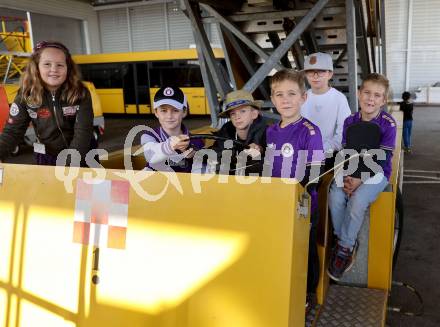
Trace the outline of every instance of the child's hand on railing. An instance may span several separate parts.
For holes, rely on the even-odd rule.
[[[187,135],[182,134],[182,135],[175,136],[171,136],[170,139],[170,145],[173,150],[177,151],[177,150],[182,152],[186,150],[188,148],[190,141],[189,136]]]

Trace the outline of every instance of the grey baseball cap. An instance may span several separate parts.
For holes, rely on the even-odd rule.
[[[333,71],[333,63],[332,58],[329,54],[320,52],[316,53],[314,53],[306,57],[304,64],[304,71],[311,70],[326,70]]]

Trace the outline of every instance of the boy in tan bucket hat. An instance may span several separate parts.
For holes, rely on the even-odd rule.
[[[232,150],[232,157],[229,174],[243,174],[237,170],[245,169],[245,174],[254,173],[261,174],[262,164],[262,153],[266,146],[265,136],[266,126],[266,122],[261,116],[259,112],[263,103],[261,100],[254,100],[252,94],[244,90],[236,90],[227,94],[222,111],[219,115],[220,118],[228,118],[231,120],[222,126],[222,127],[215,135],[235,140],[241,141],[245,147],[239,149],[236,145]],[[218,153],[218,162],[220,163],[223,150],[225,150],[225,141],[216,141],[212,148]],[[244,166],[237,167],[237,155],[244,149],[249,158]],[[219,164],[217,171],[221,170]]]

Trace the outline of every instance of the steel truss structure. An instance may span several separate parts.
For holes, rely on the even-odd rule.
[[[267,79],[275,70],[286,68],[302,69],[305,56],[317,51],[330,53],[334,61],[334,74],[331,84],[346,94],[352,111],[357,111],[356,93],[360,82],[369,72],[386,72],[385,44],[384,0],[292,0],[288,1],[276,0],[219,1],[206,0],[202,1],[180,0],[180,6],[192,23],[203,78],[211,110],[212,123],[215,128],[218,124],[217,116],[221,109],[221,104],[226,93],[233,89],[243,88],[251,92],[255,92],[255,96],[265,100],[264,108],[268,109],[272,107]],[[217,24],[229,76],[222,74],[216,62],[203,25],[214,22]],[[272,109],[263,112],[267,116],[275,117]]]

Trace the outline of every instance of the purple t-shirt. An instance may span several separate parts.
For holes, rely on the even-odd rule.
[[[393,117],[389,114],[381,110],[376,117],[369,121],[376,124],[380,127],[381,138],[380,139],[380,147],[381,149],[389,151],[390,155],[386,155],[386,161],[383,165],[384,175],[389,180],[391,174],[392,166],[392,151],[394,150],[396,141],[396,123]],[[346,143],[346,134],[347,128],[351,125],[362,121],[361,114],[360,112],[356,112],[346,118],[344,122],[342,142],[342,146],[345,147]]]
[[[282,128],[279,124],[275,124],[267,128],[266,132],[267,144],[267,149],[266,158],[269,153],[269,161],[273,156],[272,177],[297,178],[300,182],[304,176],[306,165],[321,165],[325,158],[323,150],[323,146],[321,134],[318,127],[305,118],[301,118]]]

